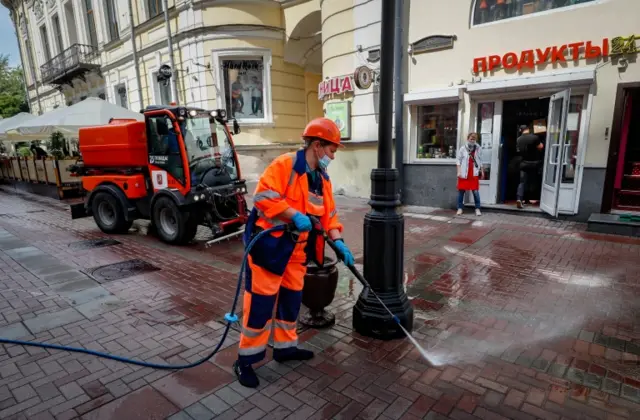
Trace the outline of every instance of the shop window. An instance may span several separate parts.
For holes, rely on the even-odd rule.
[[[477,128],[478,138],[477,142],[480,149],[481,157],[483,164],[485,176],[485,180],[491,180],[491,169],[494,123],[495,107],[495,102],[488,102],[486,103],[479,103],[477,113]]]
[[[596,0],[476,0],[473,11],[473,24],[478,25],[542,12],[554,9],[559,9],[592,2]]]
[[[580,132],[581,119],[583,108],[584,97],[580,95],[570,97],[569,112],[567,119],[567,134],[565,146],[564,157],[561,182],[571,184],[575,183],[575,176],[577,161]]]
[[[125,108],[128,108],[128,102],[127,91],[125,83],[120,83],[114,87],[116,103],[118,105]]]
[[[221,85],[222,94],[220,99],[219,106],[225,108],[230,118],[236,118],[239,122],[252,123],[271,123],[270,102],[270,76],[269,72],[270,54],[265,52],[257,55],[237,54],[230,54],[226,51],[214,54],[219,70],[219,78]]]
[[[158,72],[156,71],[151,74],[154,96],[153,101],[155,105],[169,105],[172,101],[171,83],[172,83],[171,79],[158,80]]]
[[[458,127],[458,103],[437,105],[418,106],[417,112],[418,116],[417,143],[416,158],[421,159],[455,159],[457,151]]]

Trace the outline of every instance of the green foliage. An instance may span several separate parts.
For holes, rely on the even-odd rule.
[[[31,149],[30,151],[29,147],[21,147],[17,149],[17,152],[18,156],[23,157],[28,157],[32,156]]]
[[[9,56],[4,54],[0,54],[0,115],[4,118],[9,118],[21,112],[29,112],[28,104],[26,100],[24,86],[24,80],[22,74],[22,70],[20,67],[12,68],[9,65]]]
[[[67,153],[66,146],[65,138],[63,134],[59,132],[53,132],[50,137],[49,141],[47,143],[47,148],[50,154],[54,156],[58,159],[63,159]]]

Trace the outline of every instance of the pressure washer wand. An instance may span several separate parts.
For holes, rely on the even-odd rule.
[[[361,273],[357,270],[355,266],[347,264],[344,260],[342,253],[324,229],[318,219],[313,216],[309,216],[313,224],[315,229],[322,233],[325,240],[336,254],[342,260],[345,265],[358,280],[366,290],[362,293],[371,293],[388,313],[411,342],[418,350],[426,361],[433,366],[433,364],[427,352],[403,326],[399,318],[392,312],[375,292]]]

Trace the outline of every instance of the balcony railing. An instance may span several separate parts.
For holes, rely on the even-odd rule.
[[[67,81],[72,78],[80,71],[86,71],[99,66],[99,53],[97,48],[91,45],[74,44],[48,62],[41,66],[42,79],[44,83],[60,84]]]

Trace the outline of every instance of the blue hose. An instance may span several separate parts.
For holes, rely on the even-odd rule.
[[[231,324],[238,321],[238,317],[235,312],[240,293],[247,260],[250,251],[258,239],[267,234],[273,232],[287,229],[288,225],[280,225],[261,232],[255,236],[248,245],[245,251],[240,269],[236,291],[231,311],[225,315],[226,325],[222,336],[219,342],[213,351],[208,355],[202,359],[189,364],[177,365],[158,364],[131,359],[124,357],[87,349],[83,348],[71,347],[54,344],[14,340],[4,338],[0,338],[0,343],[35,347],[87,354],[120,362],[130,364],[156,369],[169,370],[178,370],[192,368],[204,363],[213,357],[220,349],[227,337]]]

